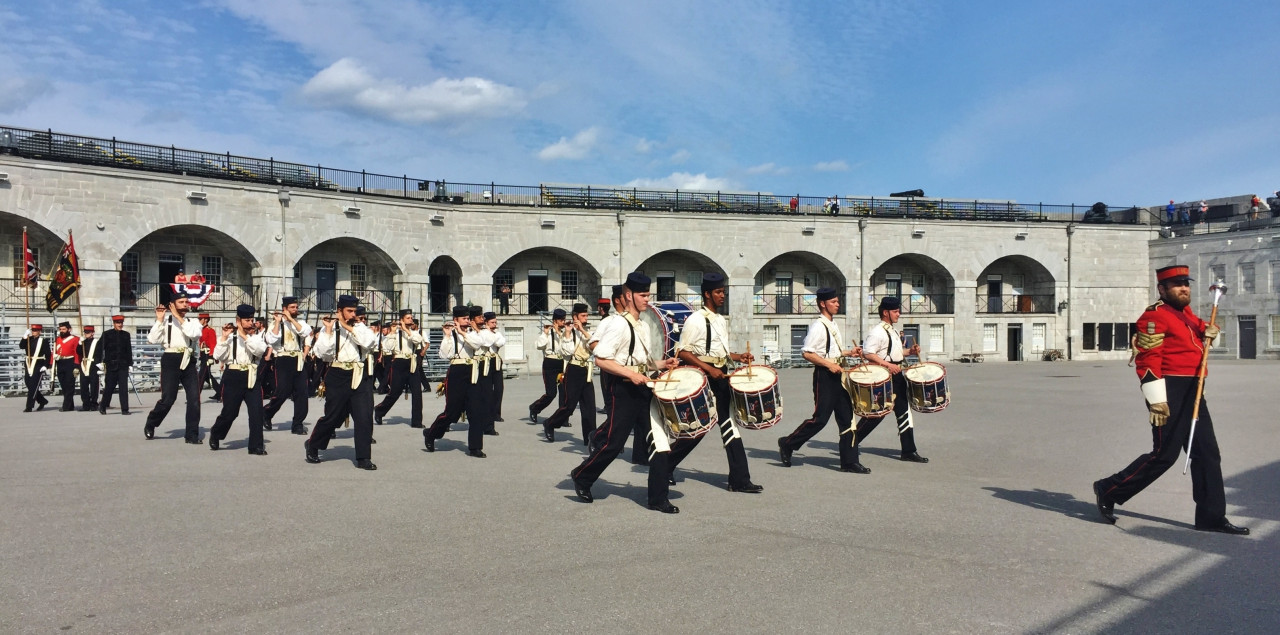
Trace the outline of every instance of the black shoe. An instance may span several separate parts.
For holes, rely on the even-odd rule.
[[[375,425],[383,425],[383,416],[375,411],[374,415]]]
[[[123,411],[119,414],[126,416],[127,416],[134,414],[130,411]]]
[[[371,437],[370,442],[371,444],[375,444],[377,443],[376,439],[372,438]]]
[[[792,450],[784,444],[784,439],[779,439],[778,444],[781,464],[785,467],[792,467]]]
[[[469,456],[477,458],[487,458],[487,455],[481,450],[471,450],[467,452]]]
[[[500,416],[499,416],[495,418],[495,422],[504,422],[505,420]]]
[[[529,410],[529,419],[531,423],[536,425],[538,422],[538,414],[536,410],[531,406]]]
[[[411,423],[409,427],[419,429],[424,429],[425,427],[424,423],[419,422],[417,423]]]
[[[154,427],[149,422],[144,427],[144,435],[146,439],[150,440],[154,438]]]
[[[359,469],[372,471],[377,469],[377,467],[371,460],[367,459],[361,459],[357,461],[356,466]]]
[[[105,406],[101,406],[97,409],[100,415],[105,415],[107,414]]]
[[[899,458],[903,461],[921,463],[928,463],[928,459],[919,455],[918,452],[912,452],[910,453],[903,453]]]
[[[1093,489],[1098,510],[1105,521],[1109,524],[1116,524],[1117,518],[1113,513],[1114,506],[1114,502],[1102,492],[1103,483],[1101,480],[1093,483]]]
[[[861,474],[869,474],[871,470],[859,463],[853,463],[852,465],[846,466],[842,466],[840,469],[841,472]]]
[[[48,402],[46,401],[47,402],[39,402],[36,408],[36,411],[42,411],[46,406]]]
[[[202,437],[186,437],[184,441],[188,444],[199,445],[202,441]]]
[[[662,512],[668,514],[674,514],[679,513],[679,508],[673,505],[668,501],[662,501],[658,503],[652,503],[648,505],[648,509]]]
[[[264,421],[262,425],[264,431],[272,431],[273,429],[273,423],[270,421]]]
[[[427,452],[435,452],[435,440],[424,434],[424,445]]]
[[[211,437],[209,439],[209,446],[212,451],[216,451],[220,448],[219,441]]]
[[[59,412],[68,412],[75,411],[75,407],[61,407],[60,409],[59,407]]]
[[[575,490],[575,492],[579,499],[586,503],[592,503],[594,499],[590,490],[590,487],[581,483],[575,479],[573,479]]]
[[[33,409],[28,407],[23,410],[24,413],[29,413],[33,412]]]
[[[320,463],[321,459],[319,458],[318,451],[312,447],[309,439],[304,442],[305,458],[307,463]]]
[[[553,428],[548,426],[544,425],[544,429],[543,436],[546,441],[554,443],[555,441],[555,433]]]
[[[730,483],[727,490],[731,492],[752,493],[760,493],[764,490],[762,486],[748,482],[746,485],[737,486]]]
[[[250,455],[265,456],[269,453],[263,448],[251,448],[247,451]]]
[[[307,429],[304,424],[299,423],[297,424],[293,424],[291,428],[291,433],[297,435],[305,435],[308,433]]]
[[[499,432],[495,430],[489,430],[484,432],[484,435],[491,436],[499,436]]]
[[[1223,533],[1233,535],[1249,535],[1250,531],[1248,528],[1236,526],[1225,520],[1219,525],[1207,527],[1197,525],[1195,529],[1199,531],[1203,531]]]
[[[560,428],[570,428],[571,424],[566,420],[566,422],[562,423],[555,427]]]

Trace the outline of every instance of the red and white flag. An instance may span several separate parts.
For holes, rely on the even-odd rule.
[[[24,288],[29,287],[33,288],[37,286],[40,275],[33,253],[29,246],[27,233],[24,227],[23,238],[24,268],[23,275],[19,282],[19,286]]]

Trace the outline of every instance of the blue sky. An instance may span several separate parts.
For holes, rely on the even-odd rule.
[[[1280,190],[1280,2],[932,2],[925,0],[850,0],[842,2],[666,1],[461,2],[328,0],[84,1],[0,0],[0,123],[459,182],[580,183],[828,195],[879,195],[919,187],[932,196],[1068,203],[1150,204]]]

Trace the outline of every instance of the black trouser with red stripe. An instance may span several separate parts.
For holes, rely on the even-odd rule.
[[[446,408],[424,432],[424,438],[441,439],[452,424],[458,421],[465,410],[468,420],[468,450],[477,451],[483,449],[483,436],[490,423],[487,418],[491,412],[489,400],[492,396],[492,388],[484,382],[482,376],[475,384],[471,383],[472,366],[465,364],[449,365],[446,377]]]
[[[632,429],[650,430],[650,402],[653,394],[647,386],[634,384],[629,381],[616,377],[606,385],[606,408],[611,412],[605,425],[597,430],[593,437],[594,449],[580,465],[571,472],[571,477],[578,483],[590,487],[621,451]],[[648,504],[652,505],[668,501],[669,493],[668,477],[670,473],[669,452],[657,452],[651,457],[648,481]],[[651,446],[646,451],[652,452]]]
[[[331,366],[325,376],[325,413],[314,425],[310,439],[311,446],[318,450],[326,450],[338,426],[350,415],[354,428],[354,440],[357,460],[370,459],[373,430],[373,379],[366,375],[355,390],[351,385],[353,372],[364,372],[363,364],[355,371]]]
[[[303,424],[309,412],[309,391],[308,378],[304,370],[299,372],[297,365],[299,358],[290,356],[275,356],[272,361],[274,371],[275,391],[264,411],[265,421],[271,421],[276,415],[286,401],[291,400],[293,404],[293,414],[292,425],[296,427]],[[261,393],[261,385],[257,388]]]
[[[107,365],[105,372],[103,390],[99,404],[99,411],[104,412],[109,407],[113,395],[118,391],[120,402],[121,412],[129,412],[129,366],[119,365],[120,366]]]
[[[186,353],[166,352],[161,355],[161,371],[160,375],[161,397],[148,415],[146,424],[154,429],[160,425],[176,401],[179,388],[183,389],[186,398],[185,439],[193,441],[199,441],[200,401],[199,366],[198,360],[194,357],[189,361],[185,369],[179,368]]]
[[[544,428],[549,431],[566,425],[575,408],[579,410],[581,422],[583,443],[587,444],[591,435],[596,429],[596,412],[594,386],[587,381],[589,368],[571,363],[564,372],[564,377],[561,388],[562,399],[559,407],[544,423]]]
[[[423,391],[419,373],[410,372],[410,359],[395,358],[388,372],[387,380],[390,390],[376,407],[375,412],[378,417],[384,417],[404,393],[405,387],[409,387],[411,398],[411,425],[420,428],[423,424]]]
[[[715,398],[716,409],[718,420],[718,427],[729,464],[729,484],[735,486],[745,486],[751,483],[746,453],[741,438],[735,438],[724,444],[724,440],[733,433],[730,417],[732,393],[727,376],[718,380],[707,377],[709,386]],[[714,431],[709,431],[696,439],[679,439],[672,444],[670,466],[673,471],[705,437],[716,435]]]
[[[210,440],[222,441],[226,436],[233,422],[239,415],[242,403],[248,409],[249,435],[248,450],[264,449],[263,430],[264,413],[262,391],[258,385],[251,389],[248,386],[249,371],[228,368],[223,374],[220,393],[222,409],[210,431]]]
[[[813,387],[815,403],[814,414],[789,435],[780,439],[779,444],[793,451],[799,450],[803,445],[824,428],[834,413],[838,431],[838,442],[841,467],[850,467],[857,463],[857,454],[854,445],[854,434],[852,428],[852,402],[847,391],[841,383],[841,373],[834,373],[821,366],[815,366],[813,373]]]
[[[1151,452],[1142,455],[1121,471],[1101,481],[1101,492],[1116,503],[1122,505],[1149,485],[1176,463],[1191,434],[1192,412],[1194,408],[1197,381],[1196,377],[1166,376],[1165,380],[1170,415],[1165,426],[1151,426],[1153,447]],[[1199,527],[1217,527],[1225,521],[1225,497],[1219,450],[1207,404],[1202,397],[1195,430],[1190,449],[1193,498],[1196,503],[1195,524]]]
[[[544,394],[531,404],[530,409],[539,414],[556,399],[558,388],[557,376],[562,372],[563,360],[544,358],[542,365],[542,376],[544,384]]]
[[[76,387],[76,379],[75,372],[78,367],[78,365],[72,357],[67,359],[60,359],[55,361],[56,374],[62,394],[63,398],[62,410],[74,410],[74,399],[77,392]]]
[[[914,431],[909,414],[909,390],[904,374],[900,372],[891,376],[894,396],[894,413],[898,429],[902,454],[910,454],[918,451],[914,439]],[[880,423],[885,417],[862,418],[857,422],[854,446],[854,461],[858,461],[858,448],[860,444]]]

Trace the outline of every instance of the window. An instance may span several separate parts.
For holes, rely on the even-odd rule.
[[[299,293],[299,291],[302,287],[302,269],[300,264],[296,264],[293,268],[293,293]]]
[[[1047,325],[1044,323],[1033,323],[1031,330],[1031,354],[1038,354],[1043,353],[1046,348],[1046,341]]]
[[[1212,265],[1209,267],[1211,280],[1209,282],[1211,283],[1220,280],[1224,282],[1228,282],[1226,279],[1226,266],[1222,264],[1217,265]]]
[[[675,275],[674,271],[658,271],[656,275],[656,289],[657,301],[675,301]]]
[[[994,352],[998,350],[997,345],[997,337],[998,325],[993,323],[983,324],[983,352]]]
[[[1097,326],[1097,349],[1100,351],[1111,351],[1113,343],[1112,337],[1114,329],[1112,323],[1099,323]]]
[[[1097,348],[1096,341],[1096,325],[1093,323],[1085,323],[1083,326],[1083,341],[1082,346],[1083,350],[1094,350]]]
[[[493,282],[492,297],[497,298],[499,294],[504,286],[508,287],[511,292],[514,292],[513,270],[509,269],[500,269],[495,271],[493,278]]]
[[[803,277],[803,285],[807,288],[816,288],[819,286],[818,275],[816,272],[804,272]]]
[[[351,263],[350,267],[351,289],[357,291],[367,289],[367,266],[363,263]]]
[[[25,266],[25,260],[21,244],[13,246],[12,252],[13,256],[12,262],[13,280],[20,281],[23,277]],[[37,247],[30,247],[34,261],[39,267],[39,252]]]
[[[895,297],[901,299],[902,287],[902,278],[901,274],[885,274],[885,288],[884,297]]]
[[[1240,293],[1256,293],[1255,276],[1255,268],[1253,263],[1240,264],[1239,271]]]
[[[931,324],[929,327],[929,342],[928,349],[931,354],[937,354],[945,351],[945,329],[943,324]]]
[[[223,281],[223,260],[221,256],[204,256],[202,260],[201,275],[205,278],[207,283],[214,285],[215,291],[221,289]]]
[[[776,350],[778,344],[779,330],[779,325],[764,325],[764,331],[763,341],[766,348],[767,349],[771,347]],[[1273,316],[1273,320],[1276,318],[1280,318],[1280,316]]]
[[[1280,293],[1280,261],[1272,261],[1270,264],[1270,284],[1272,293]]]
[[[567,300],[575,300],[578,296],[578,276],[576,270],[561,270],[561,298]]]
[[[130,295],[131,300],[128,304],[135,304],[139,286],[139,272],[140,262],[138,253],[134,252],[126,252],[121,259],[121,286],[122,292],[127,290]]]
[[[1123,351],[1129,349],[1130,323],[1114,323],[1113,350]]]
[[[1271,315],[1269,318],[1269,347],[1274,348],[1280,347],[1280,315]]]
[[[691,300],[696,299],[700,301],[701,293],[701,284],[703,276],[703,272],[699,271],[688,271],[686,277],[688,292]]]
[[[926,284],[925,277],[923,273],[910,274],[910,281],[913,291],[917,293],[924,293]]]
[[[520,360],[524,358],[524,331],[523,327],[503,327],[503,331],[506,337],[507,342],[503,349],[503,357],[507,360]]]

